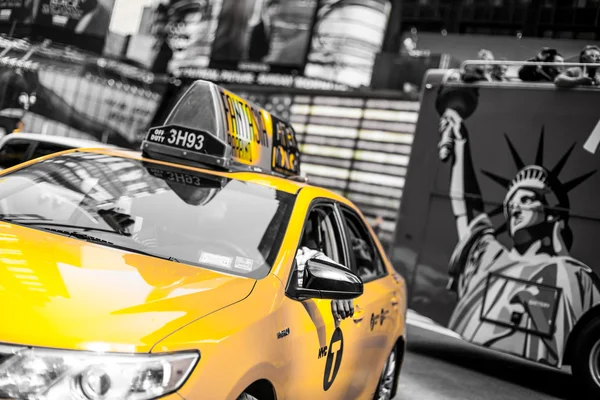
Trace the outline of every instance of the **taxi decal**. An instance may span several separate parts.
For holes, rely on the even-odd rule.
[[[197,173],[191,174],[184,173],[179,170],[165,168],[147,167],[148,174],[160,179],[171,182],[201,188],[213,187],[218,188],[222,186],[221,182],[220,182],[214,178],[206,178],[201,176]]]
[[[222,268],[229,269],[231,268],[232,261],[231,257],[214,254],[206,252],[202,252],[199,261],[201,263],[207,264]]]
[[[341,329],[337,326],[332,336],[328,349],[323,381],[323,387],[324,391],[328,391],[335,381],[341,365],[343,354],[343,335]]]
[[[277,339],[281,339],[289,335],[290,333],[290,329],[289,327],[282,330],[277,333]]]
[[[381,309],[381,312],[377,314],[373,313],[371,314],[370,323],[370,330],[373,331],[376,325],[378,325],[382,326],[385,321],[388,317],[388,315],[390,311],[388,310]]]
[[[150,129],[146,139],[148,142],[166,145],[180,149],[193,151],[199,153],[222,156],[225,152],[225,146],[218,139],[206,132],[196,130],[176,125],[167,125],[169,126],[154,127]]]
[[[254,265],[254,260],[247,258],[238,256],[235,260],[234,268],[247,271],[249,272],[252,271],[253,263]]]
[[[192,205],[205,205],[212,201],[218,194],[229,182],[227,178],[219,177],[193,172],[188,173],[181,169],[143,162],[145,168],[149,175],[162,180],[178,197],[186,203]]]
[[[318,355],[318,359],[320,359],[328,354],[327,353],[328,346],[324,346],[324,347],[319,348]]]

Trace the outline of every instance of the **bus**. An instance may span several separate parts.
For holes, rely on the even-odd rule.
[[[596,248],[600,234],[600,109],[595,102],[600,100],[600,89],[595,87],[559,88],[552,83],[506,82],[484,82],[464,83],[453,70],[430,70],[424,79],[420,110],[390,256],[396,268],[407,279],[409,308],[414,315],[426,317],[441,329],[450,329],[457,337],[474,344],[556,368],[569,365],[580,387],[595,398],[600,398],[600,265]]]

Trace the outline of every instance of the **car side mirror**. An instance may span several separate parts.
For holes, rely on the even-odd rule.
[[[320,259],[311,259],[307,261],[306,266],[302,272],[302,280],[292,279],[288,288],[288,294],[295,299],[302,299],[311,298],[335,300],[347,300],[356,298],[362,295],[364,290],[361,278],[343,266],[334,262]],[[298,270],[296,269],[295,274],[297,279]],[[297,284],[302,281],[302,285]]]

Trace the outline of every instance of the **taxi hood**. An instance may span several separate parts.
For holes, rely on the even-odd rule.
[[[94,350],[100,348],[106,351],[127,352],[148,352],[158,342],[184,325],[243,299],[250,294],[256,281],[251,279],[227,275],[200,268],[122,251],[36,230],[0,222],[0,318],[3,322],[0,327],[0,343],[5,343],[79,350]]]

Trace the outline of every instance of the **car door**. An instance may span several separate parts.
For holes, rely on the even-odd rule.
[[[288,336],[291,374],[286,387],[286,399],[302,400],[311,399],[352,399],[356,396],[348,392],[358,361],[357,347],[359,340],[355,323],[349,318],[339,321],[334,320],[331,307],[331,300],[319,299],[311,299],[300,301],[285,299],[289,303],[283,307],[282,318],[290,329]],[[338,211],[333,202],[320,200],[312,205],[305,222],[299,246],[321,251],[335,262],[348,266],[349,253],[345,246],[345,231]],[[296,284],[293,279],[298,277],[292,273],[292,279],[289,284]]]
[[[353,384],[362,387],[365,392],[375,390],[380,375],[388,355],[395,342],[394,334],[400,321],[397,285],[392,277],[388,272],[364,218],[353,209],[340,203],[339,207],[346,229],[347,246],[351,251],[352,269],[364,282],[364,293],[355,300],[355,313],[353,320],[359,332],[360,344],[361,363],[357,371],[359,377]]]

